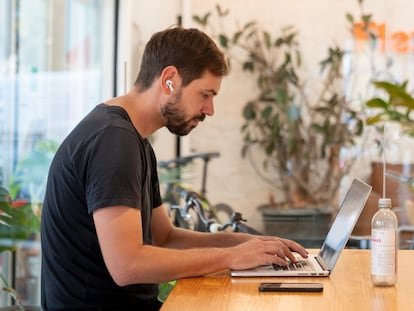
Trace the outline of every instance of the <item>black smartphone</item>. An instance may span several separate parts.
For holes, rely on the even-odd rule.
[[[299,282],[266,282],[264,283],[260,283],[259,287],[259,291],[264,292],[321,292],[323,289],[323,283]]]

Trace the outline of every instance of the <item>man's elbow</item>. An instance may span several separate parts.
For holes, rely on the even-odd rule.
[[[117,272],[112,272],[110,273],[112,278],[116,285],[120,286],[121,287],[127,286],[136,283],[140,283],[138,282],[134,282],[131,274],[126,272],[127,271],[119,271]]]

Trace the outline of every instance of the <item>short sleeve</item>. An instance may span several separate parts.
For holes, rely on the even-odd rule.
[[[88,162],[86,168],[86,195],[88,208],[88,212],[92,213],[96,208],[119,205],[134,207],[141,209],[143,189],[148,169],[145,157],[145,151],[136,136],[127,129],[118,127],[109,127],[100,133],[91,143],[86,151]]]

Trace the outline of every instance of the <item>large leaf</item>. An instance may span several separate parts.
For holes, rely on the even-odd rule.
[[[0,251],[9,250],[14,250],[17,242],[25,239],[32,233],[40,231],[40,219],[33,211],[31,204],[28,203],[23,206],[16,208],[12,206],[9,192],[4,188],[0,186]]]
[[[392,101],[393,106],[402,106],[406,107],[410,109],[414,109],[414,98],[405,90],[406,84],[405,82],[401,85],[385,81],[374,81],[373,83],[376,87],[385,91],[389,94],[390,98],[390,99],[394,99],[394,101]]]
[[[366,105],[369,107],[374,108],[378,108],[387,109],[388,107],[388,105],[383,99],[379,98],[373,98],[366,102]]]

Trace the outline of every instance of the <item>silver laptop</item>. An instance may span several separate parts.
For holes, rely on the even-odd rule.
[[[242,277],[288,276],[329,276],[333,269],[352,232],[355,225],[363,209],[371,191],[372,187],[359,179],[354,178],[350,187],[347,192],[333,223],[318,254],[319,255],[310,255],[305,259],[298,255],[298,263],[288,265],[287,267],[275,265],[260,266],[252,269],[240,270],[231,270],[231,276]]]

